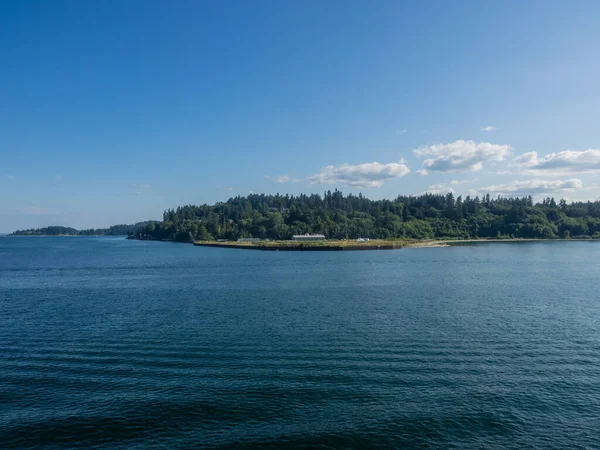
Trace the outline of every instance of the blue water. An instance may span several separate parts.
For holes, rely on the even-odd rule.
[[[195,247],[183,244],[129,241],[119,238],[60,237],[0,238],[0,448],[290,448],[319,446],[323,448],[598,448],[600,444],[600,242],[563,242],[477,245],[445,248],[352,252],[265,252]]]

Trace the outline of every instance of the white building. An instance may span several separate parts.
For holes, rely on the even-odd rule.
[[[325,236],[321,234],[315,234],[309,235],[311,234],[307,234],[303,235],[295,235],[291,238],[294,240],[301,241],[308,241],[325,240]]]

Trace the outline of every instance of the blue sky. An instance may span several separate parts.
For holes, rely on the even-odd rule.
[[[335,188],[376,198],[433,191],[470,195],[481,193],[564,197],[568,199],[598,199],[600,164],[600,1],[407,2],[393,1],[220,2],[80,1],[0,2],[0,231],[57,224],[85,228],[160,218],[164,209],[185,204],[210,203],[253,192],[305,194]]]

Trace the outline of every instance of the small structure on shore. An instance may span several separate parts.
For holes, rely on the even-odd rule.
[[[263,239],[259,238],[239,238],[237,242],[246,243],[257,243],[263,241]]]
[[[321,234],[308,234],[308,233],[304,235],[294,235],[293,234],[292,239],[296,241],[312,241],[325,240],[325,236]]]

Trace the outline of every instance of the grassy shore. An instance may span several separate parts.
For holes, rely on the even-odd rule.
[[[374,239],[364,242],[357,242],[353,240],[298,241],[288,240],[280,241],[242,242],[228,241],[224,242],[208,241],[197,241],[193,244],[197,246],[261,250],[305,251],[366,250],[388,250],[406,248],[427,248],[484,243],[509,243],[551,241],[590,241],[598,239],[579,239],[575,238],[569,239],[525,239],[513,238],[511,239],[469,239],[459,240],[455,239],[447,240],[382,240]]]
[[[337,240],[315,241],[264,241],[255,243],[249,242],[229,242],[197,241],[193,244],[199,246],[246,249],[267,250],[292,250],[301,251],[305,250],[309,251],[330,250],[385,250],[398,249],[408,247],[436,247],[448,245],[442,241],[389,240],[381,240],[373,239],[365,242],[358,242],[354,240]]]

